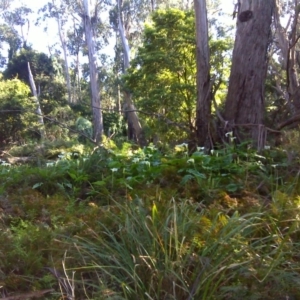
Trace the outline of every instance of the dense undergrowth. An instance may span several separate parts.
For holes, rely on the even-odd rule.
[[[0,204],[0,295],[7,297],[13,295],[23,295],[23,300],[38,296],[42,299],[151,299],[155,300],[228,299],[300,299],[300,243],[299,216],[300,194],[298,178],[299,165],[297,156],[290,158],[286,151],[268,149],[259,154],[246,145],[230,146],[206,154],[201,148],[190,156],[184,143],[168,153],[163,153],[153,146],[137,149],[128,143],[120,149],[114,146],[98,148],[91,154],[83,148],[70,146],[68,151],[51,152],[52,161],[39,150],[40,158],[30,165],[10,165],[2,160],[0,168],[1,191]]]

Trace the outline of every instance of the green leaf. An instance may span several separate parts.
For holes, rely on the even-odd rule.
[[[181,181],[181,184],[185,185],[186,183],[195,178],[195,177],[189,174],[188,174],[184,176]]]

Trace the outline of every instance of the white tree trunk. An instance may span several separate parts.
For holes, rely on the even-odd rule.
[[[124,66],[125,72],[128,67],[129,69],[130,63],[130,49],[128,41],[126,37],[124,28],[121,16],[121,9],[120,0],[116,0],[118,1],[118,27],[121,38],[123,48],[124,60]]]
[[[34,80],[31,70],[29,61],[28,63],[28,66],[29,80],[31,88],[32,93],[34,97],[34,99],[36,103],[36,113],[38,118],[38,122],[40,126],[39,130],[42,139],[46,137],[46,135],[44,123],[43,117],[39,101],[35,83]]]
[[[59,37],[61,42],[61,44],[63,51],[64,56],[65,74],[65,78],[67,86],[68,98],[69,103],[73,102],[72,101],[71,92],[71,83],[69,71],[68,57],[67,53],[67,49],[64,32],[63,31],[60,18],[58,14],[57,13],[56,21],[57,21]],[[55,1],[53,0],[52,1],[54,6],[56,7],[55,5]]]
[[[93,115],[93,119],[94,139],[97,144],[101,141],[103,132],[103,124],[101,107],[100,94],[98,84],[98,79],[97,64],[94,41],[93,30],[91,21],[90,4],[90,0],[83,0],[84,8],[84,13],[83,20],[84,18],[85,36],[86,42],[88,49],[89,64],[90,76],[90,81],[92,97],[91,102],[92,109]]]

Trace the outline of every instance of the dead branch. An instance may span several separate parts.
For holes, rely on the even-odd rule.
[[[291,125],[297,122],[300,122],[300,114],[298,114],[283,122],[278,125],[277,129],[280,130],[289,125]]]

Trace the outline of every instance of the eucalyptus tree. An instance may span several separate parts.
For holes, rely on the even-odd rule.
[[[123,52],[123,73],[126,73],[128,68],[130,67],[130,48],[128,38],[130,34],[129,30],[130,26],[130,17],[131,19],[130,9],[128,10],[129,13],[125,14],[122,13],[122,0],[117,0],[117,7],[118,17],[117,21],[118,25],[118,30],[121,41]],[[128,121],[128,135],[129,139],[137,141],[141,145],[145,145],[144,135],[140,121],[136,112],[136,109],[132,101],[131,95],[128,91],[124,90],[124,101],[125,103],[124,107],[126,112],[126,116]],[[125,5],[130,8],[130,4],[128,1]]]
[[[26,47],[27,45],[27,39],[30,27],[29,15],[33,13],[33,12],[29,7],[25,6],[22,5],[11,10],[6,10],[2,13],[4,21],[10,26],[14,28],[19,28],[21,33],[20,36],[22,40],[23,45],[21,46]]]
[[[280,98],[284,100],[283,106],[284,105],[286,113],[282,115],[280,124],[276,127],[280,129],[288,125],[290,125],[300,121],[300,81],[299,77],[300,67],[300,48],[298,43],[300,35],[299,19],[300,13],[300,0],[284,1],[276,0],[276,4],[274,14],[274,24],[273,29],[275,42],[272,46],[273,53],[278,55],[271,61],[270,72],[275,80],[272,87]],[[284,111],[281,106],[281,112]]]
[[[82,99],[82,72],[81,67],[82,51],[85,47],[84,34],[84,28],[81,23],[77,21],[76,17],[72,14],[72,24],[67,32],[67,38],[66,43],[68,51],[74,58],[73,62],[71,62],[72,74],[71,72],[72,92],[72,101],[74,104],[79,103]]]
[[[75,24],[76,28],[80,28],[80,32],[83,29],[85,42],[83,48],[81,49],[83,54],[88,56],[89,74],[89,79],[91,94],[91,104],[93,119],[93,127],[94,131],[93,136],[96,143],[101,141],[103,130],[103,125],[101,104],[98,74],[99,69],[98,66],[98,51],[106,42],[106,26],[100,17],[101,13],[105,10],[110,1],[93,0],[95,1],[80,0],[73,1],[67,0],[62,0],[66,7],[68,12],[72,15],[73,23],[71,26]]]
[[[232,64],[227,97],[225,104],[224,117],[227,131],[233,130],[236,136],[239,140],[243,140],[251,138],[260,149],[263,145],[265,136],[265,132],[263,124],[264,108],[264,93],[268,59],[268,50],[271,40],[271,30],[272,16],[275,6],[275,0],[239,0],[237,4],[238,8],[237,15],[237,25],[234,48],[232,56]]]
[[[94,22],[97,22],[97,2],[93,8],[92,8],[89,0],[83,0],[83,10],[82,19],[84,24],[85,34],[85,39],[88,50],[89,66],[90,77],[91,97],[91,103],[93,115],[93,128],[94,132],[93,138],[97,144],[102,140],[103,128],[102,110],[101,109],[100,93],[98,83],[98,77],[96,49],[94,39]],[[92,14],[92,10],[94,10],[94,15]],[[93,17],[96,20],[92,20]]]
[[[61,47],[63,51],[64,63],[64,75],[66,83],[68,94],[68,101],[72,103],[71,82],[69,68],[69,60],[67,47],[66,34],[66,24],[70,16],[68,12],[67,8],[64,2],[60,0],[52,0],[52,2],[49,2],[38,11],[43,13],[42,19],[44,20],[47,18],[54,18],[57,24],[58,31]]]

